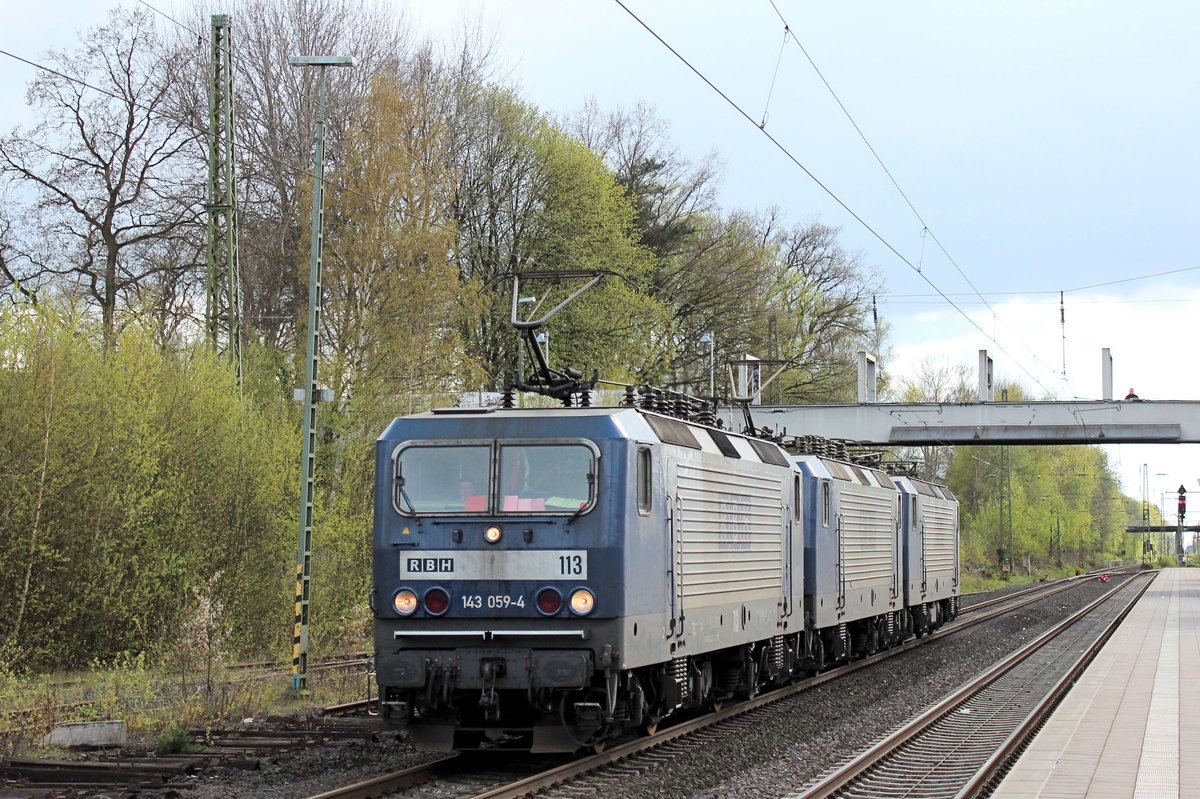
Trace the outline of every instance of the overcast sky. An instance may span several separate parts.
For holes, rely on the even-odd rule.
[[[696,159],[715,149],[725,163],[723,206],[756,211],[777,205],[792,222],[816,220],[842,228],[842,241],[885,278],[879,311],[891,326],[891,372],[904,375],[926,358],[975,367],[978,349],[989,349],[1000,381],[1019,381],[1033,396],[1100,398],[1100,348],[1112,348],[1118,397],[1131,387],[1148,399],[1200,399],[1200,377],[1190,335],[1200,303],[1200,258],[1197,254],[1200,104],[1200,4],[1189,3],[884,1],[806,3],[778,0],[623,0],[626,7],[744,111],[749,122],[614,0],[391,0],[422,34],[450,43],[465,18],[480,21],[525,98],[548,112],[569,113],[593,97],[603,110],[649,102],[668,123],[681,152]],[[50,47],[72,47],[80,29],[102,21],[108,3],[46,0],[11,7],[0,48],[35,61]],[[1200,491],[1200,447],[1109,447],[1129,493],[1140,496],[1139,466],[1149,462],[1153,496],[1182,484]],[[27,117],[21,107],[30,69],[4,57],[0,96],[7,127]],[[840,100],[890,173],[890,179],[838,104]],[[188,5],[154,0],[151,5],[172,15]],[[1065,327],[1060,323],[1059,291],[1065,292]]]

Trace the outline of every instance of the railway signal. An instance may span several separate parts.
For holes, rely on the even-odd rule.
[[[1184,520],[1186,511],[1186,489],[1182,484],[1178,490],[1178,513],[1179,523],[1182,524]]]

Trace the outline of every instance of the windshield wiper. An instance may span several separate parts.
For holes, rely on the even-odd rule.
[[[587,480],[589,487],[589,501],[582,504],[568,519],[565,524],[569,525],[576,521],[585,510],[590,506],[591,502],[590,498],[593,496],[595,488],[595,473],[589,472],[587,476]]]
[[[396,484],[402,500],[402,504],[406,504],[412,516],[416,518],[417,514],[414,503],[411,500],[404,488],[405,481],[402,476],[397,476],[396,480]]]

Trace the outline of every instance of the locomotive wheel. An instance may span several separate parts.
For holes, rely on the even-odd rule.
[[[607,741],[603,741],[592,745],[592,748],[595,754],[600,754],[604,752],[607,747]]]

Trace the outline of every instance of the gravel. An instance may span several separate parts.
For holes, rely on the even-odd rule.
[[[790,796],[896,728],[973,677],[1113,587],[1089,580],[1064,592],[989,623],[973,627],[930,646],[919,647],[903,655],[801,695],[772,713],[770,719],[752,728],[753,737],[734,736],[701,761],[685,766],[687,774],[672,775],[671,787],[652,793],[633,792],[629,797],[671,796],[707,799],[753,796]]]
[[[441,754],[416,752],[403,734],[393,733],[379,733],[376,740],[348,739],[300,748],[260,759],[260,769],[251,771],[220,767],[203,770],[197,777],[196,790],[184,796],[199,799],[290,799],[313,796],[333,789],[440,758]]]

